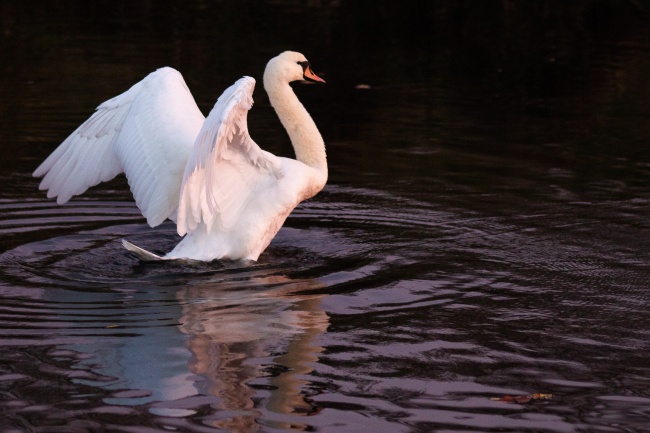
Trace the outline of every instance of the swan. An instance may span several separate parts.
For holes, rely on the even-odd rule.
[[[205,261],[224,259],[256,261],[275,236],[292,210],[302,201],[315,196],[324,186],[329,175],[324,141],[312,118],[298,99],[289,83],[300,80],[324,83],[314,72],[303,54],[286,50],[269,61],[263,74],[263,84],[271,103],[288,134],[297,159],[278,157],[260,148],[249,135],[246,117],[253,103],[254,79],[245,75],[224,91],[206,118],[200,112],[181,74],[169,66],[156,70],[122,94],[102,103],[91,116],[54,150],[34,172],[33,177],[43,177],[38,188],[62,205],[91,187],[125,173],[137,206],[152,228],[169,219],[174,220],[179,235],[183,237],[173,250],[161,257],[123,240],[123,246],[144,261],[183,259]]]

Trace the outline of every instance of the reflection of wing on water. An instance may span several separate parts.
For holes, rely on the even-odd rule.
[[[249,280],[244,288],[235,282],[187,287],[177,293],[183,307],[180,330],[190,336],[188,346],[193,355],[190,365],[192,372],[206,377],[206,389],[200,389],[204,393],[219,397],[224,420],[215,422],[215,426],[243,431],[253,431],[259,427],[255,421],[260,412],[254,408],[253,398],[268,411],[284,414],[304,414],[312,412],[313,408],[305,399],[304,381],[299,376],[311,372],[310,364],[318,359],[317,355],[322,349],[314,344],[316,337],[326,331],[329,318],[319,305],[324,295],[312,295],[306,292],[321,285],[315,281],[295,281],[282,276],[263,277],[252,287]]]

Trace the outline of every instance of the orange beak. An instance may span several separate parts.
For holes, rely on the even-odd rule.
[[[317,76],[312,70],[310,66],[307,66],[304,71],[304,75],[305,80],[322,83],[327,83],[323,79]]]

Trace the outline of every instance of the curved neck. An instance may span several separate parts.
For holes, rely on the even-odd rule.
[[[327,165],[325,147],[323,139],[310,115],[301,103],[288,83],[271,79],[265,73],[264,86],[269,96],[270,102],[287,132],[295,152],[297,160],[315,169],[327,171]]]

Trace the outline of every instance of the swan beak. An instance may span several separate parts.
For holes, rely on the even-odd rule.
[[[322,83],[326,83],[325,80],[317,76],[313,71],[309,65],[305,67],[303,76],[305,80],[309,81]]]

